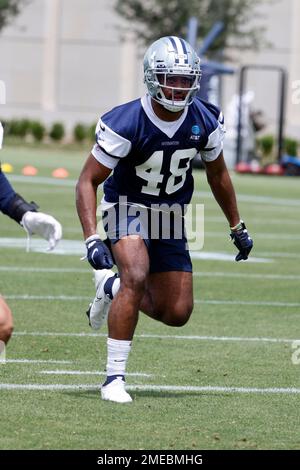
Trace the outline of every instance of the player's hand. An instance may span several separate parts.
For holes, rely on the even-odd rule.
[[[100,239],[99,235],[93,235],[85,241],[87,249],[87,258],[92,267],[97,270],[104,269],[108,269],[112,268],[114,264],[112,256],[109,249],[104,242]]]
[[[236,230],[231,230],[230,236],[234,244],[237,248],[239,252],[235,259],[237,261],[243,260],[247,260],[250,252],[253,246],[253,242],[249,235],[245,225],[243,221],[240,222],[241,226],[241,227]]]
[[[37,212],[27,211],[23,216],[21,223],[27,232],[31,235],[36,234],[47,240],[49,244],[48,251],[53,250],[62,237],[62,227],[60,223],[52,216],[41,212]]]

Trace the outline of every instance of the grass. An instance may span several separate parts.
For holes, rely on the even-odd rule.
[[[78,255],[63,256],[32,252],[26,253],[21,249],[0,247],[0,291],[7,297],[15,318],[15,333],[7,348],[7,360],[23,359],[53,362],[10,362],[0,365],[0,384],[73,385],[73,389],[53,390],[0,389],[0,416],[5,426],[0,438],[0,449],[299,449],[300,395],[291,393],[232,392],[232,387],[255,389],[300,389],[300,366],[292,363],[292,340],[299,338],[299,227],[300,223],[299,182],[297,178],[256,177],[233,175],[241,213],[255,242],[253,257],[268,257],[271,263],[240,263],[210,260],[194,260],[194,293],[197,301],[189,324],[179,329],[172,329],[141,315],[128,365],[128,373],[142,372],[150,377],[128,375],[127,385],[156,385],[209,387],[228,387],[221,391],[183,389],[179,391],[147,389],[132,390],[133,404],[123,406],[100,401],[98,386],[103,377],[106,359],[105,329],[98,335],[93,335],[87,324],[84,312],[93,293],[90,270],[87,264],[80,261]],[[43,182],[30,183],[12,179],[15,188],[26,198],[35,200],[44,212],[50,212],[62,222],[65,240],[82,240],[82,235],[74,205],[74,188],[70,186],[56,186]],[[1,160],[13,164],[15,174],[20,174],[23,165],[32,164],[40,170],[38,176],[50,177],[53,169],[61,165],[69,170],[71,181],[76,179],[89,149],[75,151],[7,147],[2,151]],[[196,189],[195,202],[205,204],[205,239],[204,250],[235,255],[235,249],[229,241],[226,221],[210,193],[203,172],[196,172]],[[13,221],[1,215],[1,237],[24,238],[25,234]],[[74,300],[21,299],[14,296],[72,296]],[[58,371],[88,372],[96,374],[69,375]],[[278,339],[273,342],[258,338]]]

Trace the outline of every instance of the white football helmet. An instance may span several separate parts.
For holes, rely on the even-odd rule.
[[[200,67],[200,59],[192,47],[184,40],[175,36],[163,37],[153,43],[146,52],[144,58],[144,81],[147,87],[149,93],[152,98],[170,111],[175,112],[182,110],[187,106],[191,104],[200,87],[201,70]],[[167,78],[171,75],[189,77],[191,83],[189,87],[182,88],[167,86]],[[184,100],[175,100],[175,93],[179,91],[183,91],[187,92]],[[165,95],[166,88],[171,91],[171,99],[168,99]]]

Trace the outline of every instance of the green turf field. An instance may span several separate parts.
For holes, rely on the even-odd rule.
[[[300,355],[293,347],[293,340],[300,339],[300,180],[296,178],[257,177],[232,175],[238,195],[240,211],[256,244],[251,255],[257,262],[234,263],[236,251],[229,240],[227,223],[211,195],[203,173],[197,171],[195,202],[205,205],[205,235],[204,252],[230,255],[233,260],[194,259],[194,286],[195,306],[191,321],[182,328],[172,329],[141,315],[129,360],[127,383],[134,400],[132,404],[120,405],[101,401],[98,388],[103,379],[106,359],[105,329],[96,336],[88,326],[84,312],[93,293],[92,275],[88,263],[80,261],[80,253],[68,254],[25,253],[24,248],[6,247],[4,238],[25,239],[25,232],[5,216],[0,215],[0,291],[7,299],[15,317],[15,333],[7,348],[5,364],[0,364],[0,413],[2,426],[0,449],[300,449],[300,365],[292,362],[300,362]],[[14,175],[20,175],[22,166],[32,164],[40,170],[33,183],[15,176],[10,177],[16,189],[25,197],[37,201],[42,210],[56,216],[63,224],[65,247],[68,240],[81,240],[81,228],[75,211],[74,184],[87,152],[6,147],[1,153],[1,161],[14,165]],[[70,179],[59,184],[50,178],[53,169],[62,166],[70,172]]]

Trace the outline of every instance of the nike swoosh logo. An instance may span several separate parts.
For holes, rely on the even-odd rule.
[[[95,263],[94,257],[98,252],[98,248],[95,248],[92,253],[92,254],[91,258],[94,263]]]

